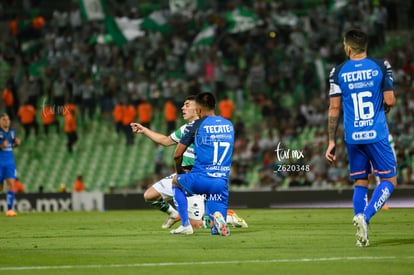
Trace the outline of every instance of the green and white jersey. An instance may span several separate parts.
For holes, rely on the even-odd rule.
[[[183,155],[182,164],[182,166],[192,166],[194,163],[195,156],[194,153],[194,146],[192,143],[186,150]],[[188,123],[183,125],[170,135],[170,138],[174,141],[178,143],[179,143],[181,139],[184,134],[187,125],[191,124],[194,122],[190,122]]]

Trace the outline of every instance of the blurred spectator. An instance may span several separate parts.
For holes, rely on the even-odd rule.
[[[43,92],[43,82],[40,78],[33,76],[35,75],[30,74],[29,77],[29,81],[27,95],[28,97],[27,102],[31,105],[36,108],[38,103],[39,96],[41,96]]]
[[[150,103],[147,100],[143,99],[138,106],[137,110],[138,112],[138,119],[140,123],[141,124],[145,127],[150,128],[151,121],[152,117],[152,107]]]
[[[140,93],[140,91],[139,82],[137,77],[134,77],[128,81],[126,87],[127,92],[128,94],[128,98],[133,102],[134,106],[138,106],[138,105],[143,97]]]
[[[44,104],[46,105],[42,107],[41,111],[42,125],[43,123],[44,133],[47,137],[49,133],[49,127],[53,125],[54,126],[55,126],[56,133],[59,134],[60,130],[60,127],[58,119],[56,118],[55,109],[49,104]],[[62,110],[64,109],[62,106]]]
[[[115,81],[111,81],[111,78],[108,79],[110,80],[102,82],[103,86],[102,87],[102,93],[100,96],[100,106],[101,118],[105,120],[109,120],[111,116],[112,111],[114,107],[114,94],[116,94],[120,89]]]
[[[245,133],[245,131],[246,127],[244,122],[241,116],[237,116],[236,122],[234,123],[235,135],[235,139],[237,139],[241,137],[244,137]]]
[[[83,181],[83,177],[82,175],[78,175],[74,183],[73,187],[73,191],[76,192],[81,192],[85,191],[85,186]]]
[[[125,105],[122,100],[121,102],[116,103],[113,110],[113,119],[115,124],[115,128],[118,135],[119,134],[123,132],[123,118],[125,110]]]
[[[164,160],[164,146],[157,144],[155,154],[155,159],[154,164],[155,162],[154,171],[154,182],[155,182],[160,178],[163,176]]]
[[[177,112],[177,108],[171,98],[167,98],[167,99],[164,105],[164,112],[165,120],[167,123],[167,133],[171,133],[175,131],[176,129]]]
[[[8,89],[11,93],[13,97],[13,105],[12,110],[9,111],[13,114],[12,115],[11,117],[9,113],[10,119],[14,118],[12,119],[16,118],[18,110],[18,109],[20,106],[20,101],[18,92],[18,88],[15,82],[14,78],[14,74],[10,74],[6,81],[6,85],[5,89]]]
[[[75,117],[77,117],[78,113],[78,109],[77,105],[70,100],[69,100],[65,106],[63,108],[63,115],[65,115],[65,111],[66,112],[70,111],[74,113]]]
[[[54,106],[59,109],[62,109],[65,104],[65,97],[68,93],[68,86],[65,80],[59,75],[56,80],[52,82],[51,91],[51,97],[53,101]]]
[[[73,76],[68,82],[69,89],[70,93],[70,98],[72,102],[78,106],[81,106],[82,102],[82,99],[83,85],[82,81],[80,77],[80,73],[79,72],[75,72]]]
[[[25,131],[25,138],[28,138],[31,130],[32,127],[35,131],[35,135],[38,136],[39,131],[39,127],[38,123],[36,119],[36,110],[28,101],[18,109],[18,116],[23,127]]]
[[[62,182],[59,186],[58,191],[60,193],[66,193],[67,191],[66,185],[63,183]],[[43,191],[43,188],[42,189]]]
[[[189,80],[193,79],[197,79],[199,75],[201,70],[200,61],[195,58],[194,54],[190,54],[188,58],[186,59],[185,64],[185,72]]]
[[[11,121],[12,120],[13,120],[16,114],[15,115],[14,104],[14,96],[10,88],[6,86],[3,91],[2,94],[2,98],[4,105],[6,109],[6,112],[9,116]]]
[[[75,35],[78,35],[82,29],[82,22],[81,13],[79,8],[74,1],[72,4],[71,10],[69,14],[69,20],[71,27],[74,32]]]
[[[320,190],[327,189],[329,187],[328,182],[327,184],[326,177],[321,173],[316,173],[316,177],[314,181],[312,181],[312,188],[317,189],[322,189]]]
[[[218,107],[220,115],[225,118],[229,120],[232,120],[233,115],[234,111],[234,105],[233,101],[229,99],[227,95],[225,95],[218,103]]]
[[[254,59],[248,72],[247,82],[249,86],[250,92],[252,97],[255,98],[264,92],[265,86],[265,71],[263,62],[259,59],[259,57],[254,58]]]
[[[81,117],[83,122],[87,121],[85,119],[86,115],[88,115],[89,121],[93,121],[93,117],[95,113],[95,89],[93,85],[93,81],[91,77],[87,77],[84,81],[83,85],[81,87],[82,102],[81,103]]]
[[[65,110],[64,117],[64,130],[66,134],[67,138],[67,151],[72,154],[74,145],[78,140],[77,128],[76,123],[76,114],[74,110],[72,109],[67,109],[69,110]]]
[[[136,109],[134,105],[130,102],[125,106],[122,119],[123,130],[126,136],[126,145],[129,146],[134,144],[134,135],[130,126],[130,123],[134,122],[136,117]]]
[[[247,180],[246,182],[247,176],[247,165],[240,164],[240,163],[236,161],[232,164],[230,176],[230,185],[232,186],[236,186],[240,187],[241,186],[248,185]]]

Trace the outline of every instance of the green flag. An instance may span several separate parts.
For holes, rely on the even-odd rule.
[[[105,19],[105,24],[107,32],[110,36],[115,44],[120,47],[124,45],[128,41],[130,41],[140,37],[144,36],[145,32],[141,30],[140,26],[142,22],[142,19],[130,19],[126,17],[118,18],[113,18],[108,15]],[[104,37],[102,43],[109,42],[108,37]],[[100,42],[98,39],[96,42]]]
[[[103,0],[78,0],[79,5],[81,12],[82,17],[84,21],[97,20],[103,20],[105,17],[105,13],[104,9],[105,1]]]
[[[22,42],[20,48],[23,53],[31,53],[39,51],[43,46],[44,45],[44,41],[41,39],[29,39],[31,40],[26,40]]]
[[[215,35],[216,31],[216,27],[214,26],[208,26],[204,28],[203,29],[203,30],[197,34],[197,35],[194,39],[191,45],[191,48],[196,47],[202,45],[210,45],[214,43]]]
[[[47,65],[48,64],[46,54],[43,58],[36,62],[29,65],[28,65],[27,69],[30,74],[36,77],[40,77],[44,72]]]
[[[230,33],[237,33],[247,31],[253,29],[258,26],[264,23],[263,22],[255,13],[246,9],[240,8],[242,9],[236,9],[226,14],[226,18],[228,25],[227,31]]]
[[[155,11],[151,13],[148,17],[144,18],[144,19],[141,24],[141,28],[147,30],[152,30],[163,33],[171,33],[171,27],[169,24],[167,17],[167,11],[163,11],[159,10],[161,11]]]

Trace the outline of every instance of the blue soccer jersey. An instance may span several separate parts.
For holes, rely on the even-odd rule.
[[[383,97],[383,92],[394,90],[393,86],[392,67],[387,61],[369,58],[368,57],[360,60],[349,60],[334,68],[331,72],[329,77],[330,85],[329,97],[341,96],[344,119],[345,141],[350,144],[363,144],[374,143],[388,137],[389,134],[384,110]]]
[[[7,139],[8,145],[4,148],[0,148],[0,163],[5,164],[14,164],[13,145],[15,141],[16,137],[16,133],[14,129],[10,129],[7,132],[2,129],[0,129],[0,144],[3,144]]]
[[[207,116],[195,121],[195,123],[187,127],[186,132],[180,142],[181,143],[187,146],[194,143],[195,162],[191,173],[203,173],[210,177],[219,178],[228,180],[232,161],[232,155],[234,144],[234,129],[233,125],[230,121],[219,116]]]

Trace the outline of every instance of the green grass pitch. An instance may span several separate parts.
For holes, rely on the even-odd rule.
[[[94,212],[21,213],[15,218],[0,217],[0,274],[176,274],[365,274],[414,274],[414,209],[392,208],[387,211],[382,211],[373,218],[369,229],[370,247],[360,248],[355,246],[355,229],[352,223],[353,209],[236,209],[236,213],[247,221],[249,228],[231,228],[231,237],[211,236],[208,229],[202,229],[189,236],[170,235],[168,230],[160,229],[166,216],[156,210],[141,210]]]

